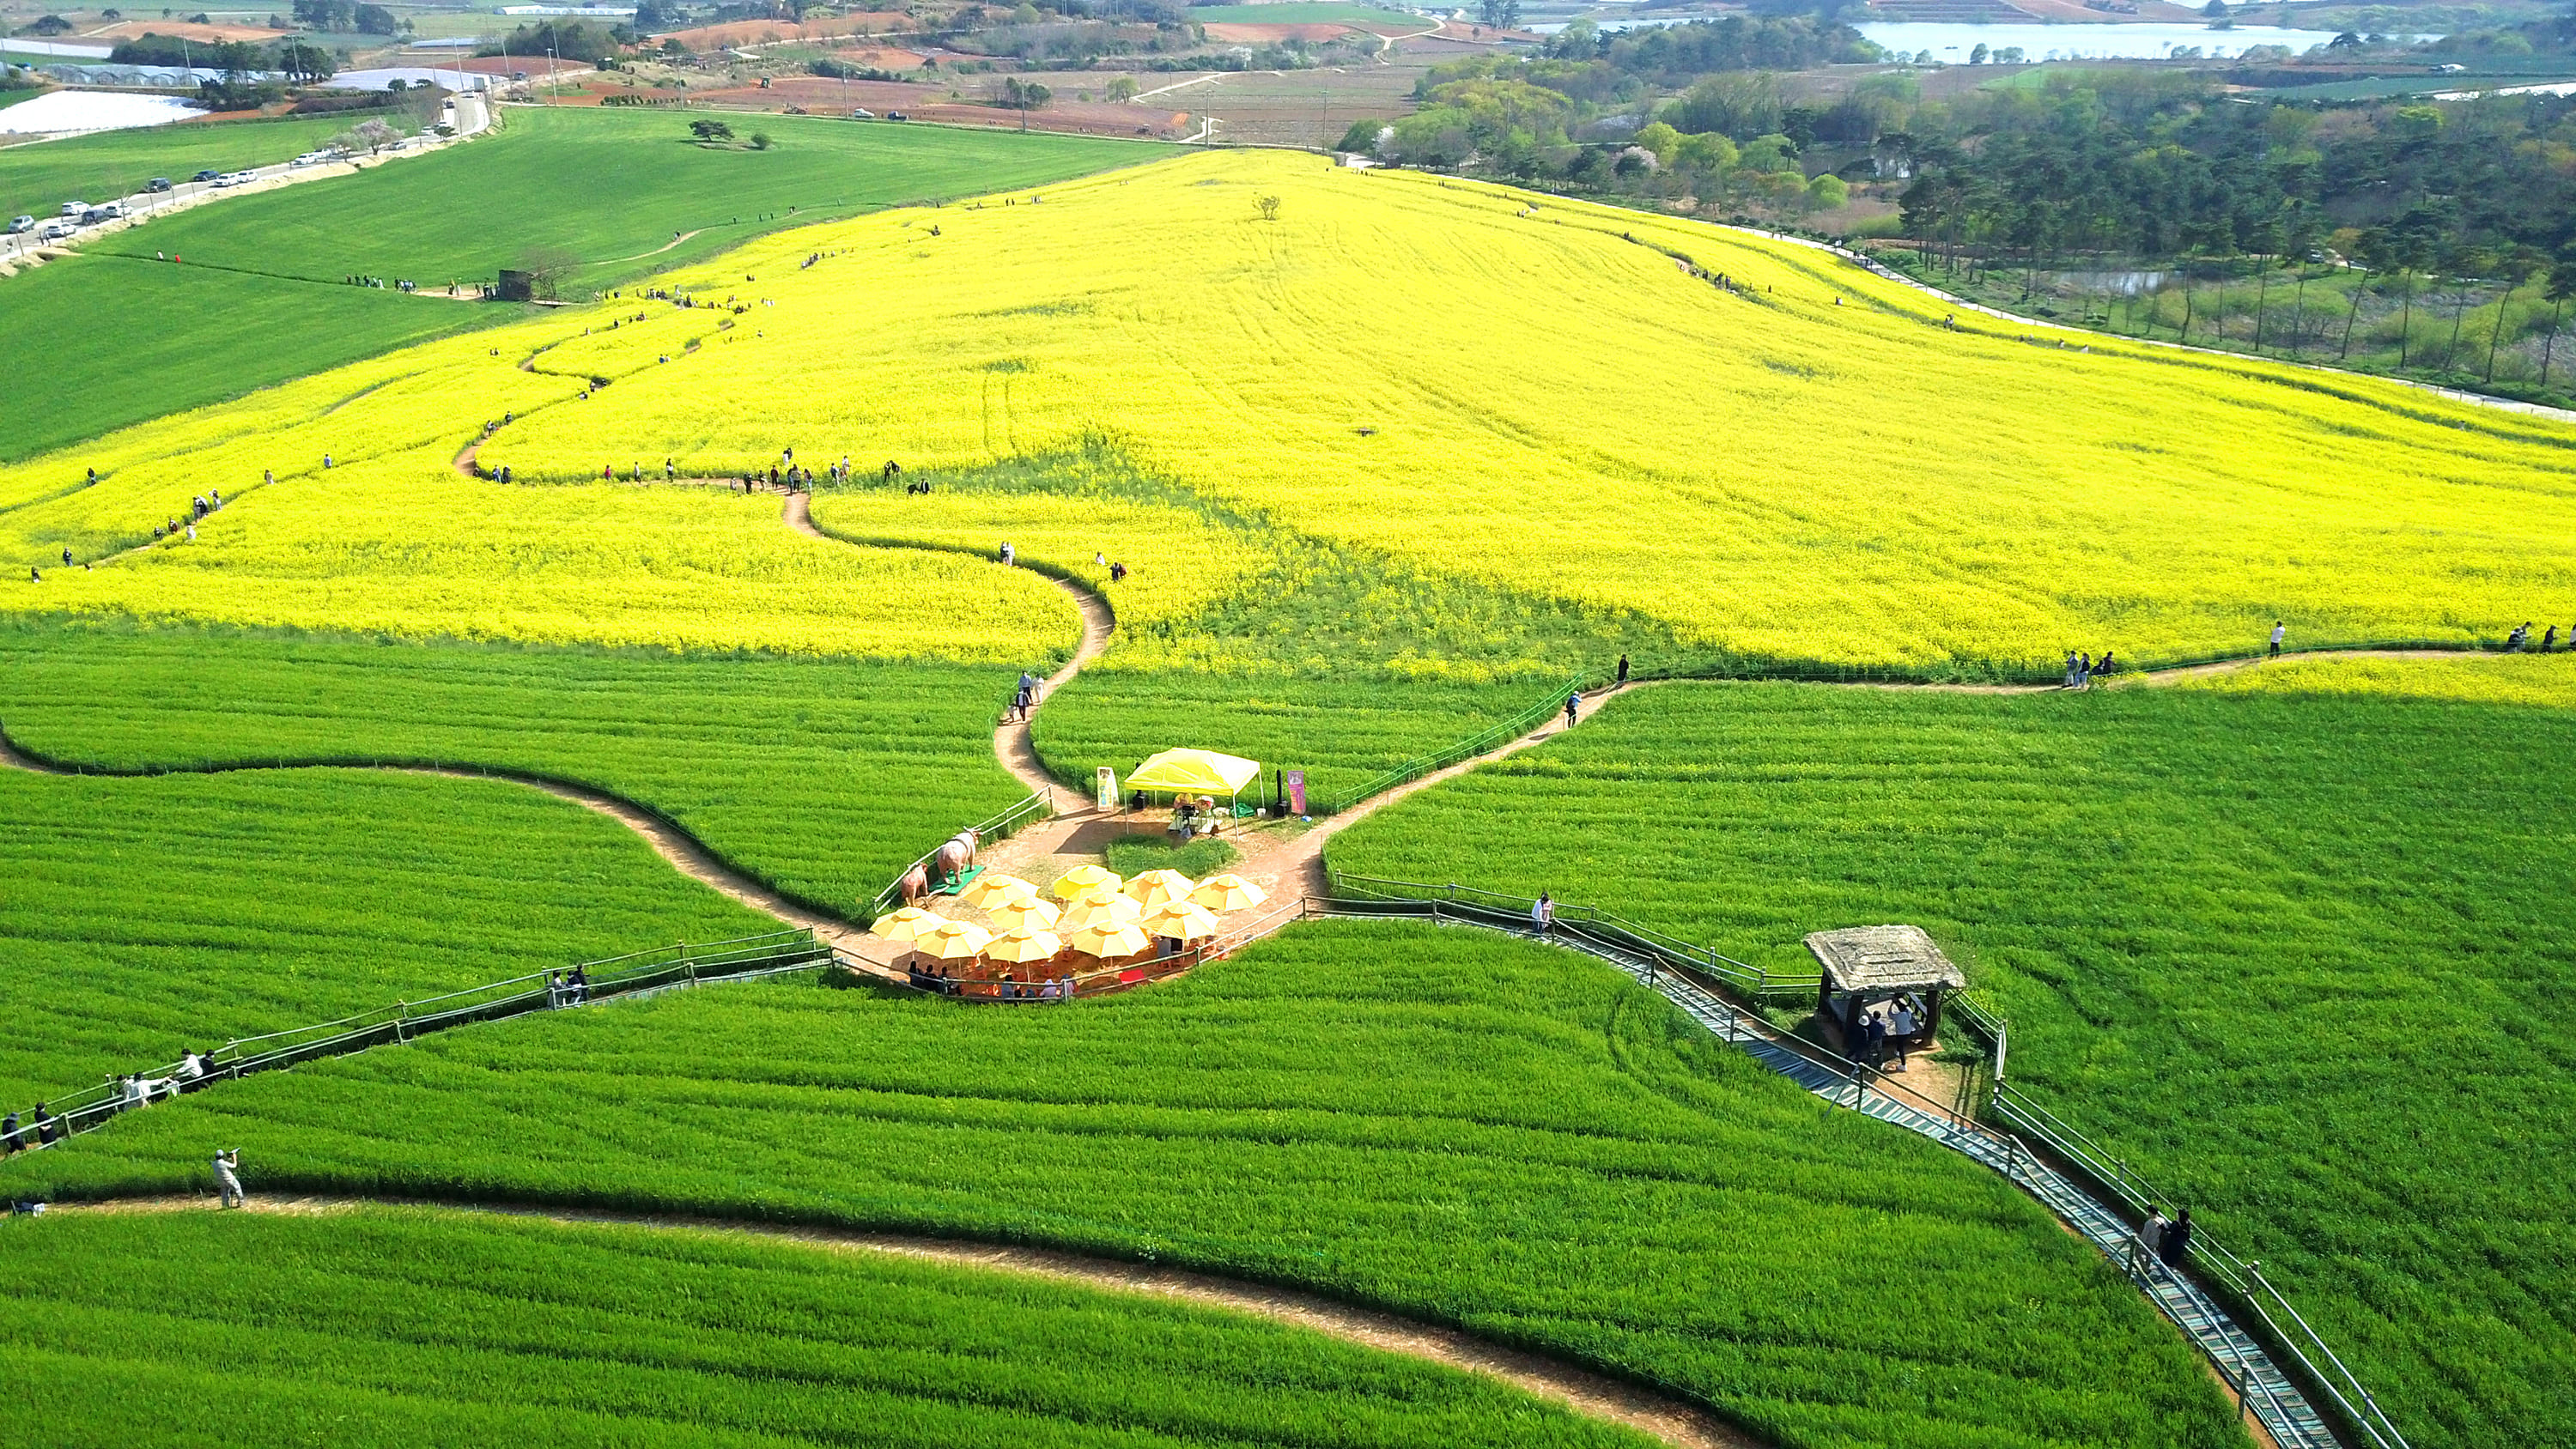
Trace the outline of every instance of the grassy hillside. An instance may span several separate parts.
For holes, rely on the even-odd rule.
[[[1904,920],[1934,932],[2010,1019],[2013,1078],[2186,1203],[2295,1296],[2420,1446],[2555,1445],[2576,1432],[2560,1366],[2576,1355],[2576,1176],[2576,1051],[2552,1026],[2553,1004],[2576,988],[2576,907],[2552,884],[2576,869],[2576,818],[2547,783],[2576,742],[2576,717],[2558,708],[2369,697],[2138,690],[2001,698],[1775,686],[1666,686],[1625,697],[1581,731],[1425,793],[1333,842],[1339,869],[1599,903],[1748,960],[1812,970],[1799,941],[1805,931]],[[2576,659],[2495,661],[2564,692]],[[2247,677],[2325,679],[2328,667],[2301,665]]]
[[[823,1221],[1070,1245],[1303,1285],[1674,1384],[1782,1446],[2222,1446],[2246,1442],[2190,1350],[2101,1258],[1999,1178],[1912,1135],[1820,1103],[1682,1019],[1660,998],[1587,959],[1501,938],[1394,924],[1308,926],[1153,992],[1054,1009],[986,1009],[793,984],[714,989],[459,1032],[202,1093],[0,1168],[9,1195],[168,1188],[200,1179],[209,1135],[242,1145],[255,1191],[354,1185],[397,1194],[503,1196]],[[507,1132],[456,1132],[459,1121],[512,1124]]]
[[[796,219],[849,215],[888,205],[1040,183],[1149,158],[1156,148],[1078,138],[884,127],[780,116],[760,122],[778,141],[771,151],[705,149],[687,142],[684,122],[670,113],[591,109],[512,110],[506,129],[471,144],[338,178],[205,206],[86,244],[86,256],[0,283],[0,338],[12,351],[62,357],[61,366],[9,370],[0,383],[0,459],[12,459],[420,342],[445,332],[515,320],[525,309],[343,286],[351,274],[410,279],[429,287],[482,280],[550,249],[581,260],[567,285],[581,293],[705,258]],[[186,266],[130,267],[166,252],[186,258]]]
[[[2576,615],[2559,581],[2574,540],[2559,523],[2576,437],[2550,424],[2364,383],[2330,384],[2263,364],[2063,349],[1943,327],[1915,295],[1800,249],[1689,225],[1544,203],[1433,178],[1336,172],[1304,157],[1204,156],[1046,189],[1044,202],[900,212],[778,236],[681,279],[719,309],[620,303],[407,353],[260,397],[315,438],[347,430],[328,410],[385,368],[454,369],[454,396],[402,400],[402,431],[459,448],[500,412],[517,414],[483,449],[527,480],[571,481],[647,459],[720,474],[799,456],[956,468],[1088,448],[1116,453],[1178,506],[1243,520],[1375,561],[1397,576],[1467,581],[1539,612],[1610,621],[1537,646],[1543,659],[1586,636],[1669,648],[1693,669],[1768,668],[1812,660],[1937,674],[2040,667],[2065,647],[2114,648],[2128,660],[2253,645],[2279,616],[2303,642],[2388,634],[2463,641],[2502,633],[2494,599]],[[115,459],[134,487],[179,494],[208,471],[196,435],[248,414],[242,403],[129,431],[80,452]],[[190,609],[229,618],[255,576],[192,580]],[[49,504],[5,530],[36,549],[71,526]],[[1687,273],[1661,247],[1687,251],[1740,292]],[[77,461],[62,455],[0,474],[58,478]],[[1274,589],[1259,575],[1215,587],[1220,600]],[[1549,336],[1551,349],[1496,350],[1504,335]],[[1277,223],[1254,211],[1260,194],[1284,197]],[[8,583],[0,607],[34,607]]]
[[[515,769],[590,785],[664,812],[733,864],[823,908],[852,915],[916,855],[1025,793],[992,759],[988,727],[1014,672],[937,663],[886,666],[764,658],[680,659],[665,655],[453,645],[393,646],[180,630],[146,633],[0,627],[0,719],[19,745],[63,761],[114,769],[377,758]]]
[[[1230,153],[1049,188],[1042,203],[884,215],[765,240],[682,281],[759,298],[758,333],[637,374],[589,410],[545,412],[507,435],[530,476],[570,476],[610,438],[722,471],[766,457],[788,432],[815,450],[961,468],[1104,440],[1194,499],[1311,537],[1596,611],[1626,610],[1713,654],[1955,672],[2041,665],[2075,646],[2139,659],[2253,646],[2277,616],[2304,638],[2500,637],[2499,594],[2523,610],[2576,615],[2558,571],[2575,433],[2370,382],[2328,382],[2273,365],[1947,329],[1929,299],[1802,247],[1412,174],[1350,173],[1304,157]],[[705,398],[758,393],[776,406],[707,409]],[[2455,571],[2466,540],[2483,559],[2479,578]]]
[[[331,183],[196,211],[107,239],[101,246],[136,256],[174,249],[206,263],[333,283],[352,273],[407,278],[442,287],[455,278],[487,280],[534,248],[560,248],[581,259],[576,285],[606,287],[655,271],[705,260],[795,219],[820,220],[884,207],[1036,185],[1170,153],[1167,147],[1066,136],[867,125],[820,117],[764,116],[741,121],[744,138],[755,128],[773,137],[772,149],[700,145],[691,139],[686,115],[643,108],[565,107],[510,110],[501,134]],[[497,218],[489,203],[496,197],[543,198]]]
[[[58,1217],[0,1230],[11,1290],[0,1302],[0,1351],[20,1370],[13,1398],[54,1445],[196,1442],[219,1417],[226,1444],[422,1445],[938,1446],[1021,1445],[1068,1449],[1295,1443],[1372,1449],[1440,1445],[1636,1446],[1647,1441],[1495,1383],[1235,1315],[1009,1276],[680,1230],[556,1225],[480,1215],[377,1210],[295,1218],[205,1214]]]
[[[0,814],[12,823],[0,845],[0,993],[11,1003],[0,1031],[0,1103],[12,1111],[115,1074],[174,1062],[182,1052],[540,970],[685,940],[724,940],[776,926],[670,870],[625,828],[577,806],[503,783],[334,771],[143,780],[48,778],[0,768]]]
[[[200,169],[235,170],[284,162],[350,130],[360,118],[344,115],[217,123],[184,123],[70,137],[45,143],[0,146],[0,218],[29,212],[41,218],[54,215],[65,201],[82,200],[95,204],[139,193],[156,177],[184,183]]]
[[[434,305],[392,292],[348,287],[321,289],[299,282],[190,265],[167,265],[110,255],[76,255],[0,282],[0,339],[29,364],[0,369],[0,460],[16,460],[73,444],[148,417],[174,413],[520,314],[518,306]],[[62,462],[78,473],[77,452]]]

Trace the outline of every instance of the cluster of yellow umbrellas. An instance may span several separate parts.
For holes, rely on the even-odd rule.
[[[875,933],[899,941],[932,960],[950,961],[976,958],[1019,964],[1046,961],[1068,949],[1105,960],[1141,955],[1157,937],[1191,943],[1219,933],[1217,915],[1261,904],[1265,892],[1236,875],[1220,874],[1198,883],[1176,870],[1152,870],[1127,881],[1101,866],[1085,865],[1068,872],[1050,887],[1056,901],[1045,900],[1030,882],[1006,875],[985,873],[959,893],[963,904],[982,910],[1003,929],[999,933],[909,906],[878,920]]]

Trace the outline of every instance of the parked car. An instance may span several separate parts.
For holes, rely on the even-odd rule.
[[[86,209],[79,219],[82,225],[95,225],[123,216],[123,206],[119,203],[113,202]]]
[[[899,111],[889,111],[885,117],[888,121],[901,122],[908,120],[907,116]]]
[[[7,235],[19,235],[32,231],[36,225],[36,219],[31,215],[21,215],[12,219],[5,230]]]
[[[216,181],[220,178],[221,173],[214,169],[210,168],[200,170],[190,179],[194,182],[201,183]]]
[[[849,119],[861,120],[875,119],[875,114],[870,110],[863,108],[855,108],[849,112]]]
[[[147,193],[165,193],[172,191],[172,183],[170,179],[157,177],[151,179],[146,188]]]
[[[70,201],[62,204],[59,215],[66,218],[76,218],[89,209],[87,202],[77,201]]]
[[[46,222],[37,234],[38,241],[52,241],[67,238],[72,235],[74,228],[66,223],[58,220]]]

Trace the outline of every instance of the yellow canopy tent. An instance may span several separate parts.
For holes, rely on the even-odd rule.
[[[1144,760],[1127,778],[1126,785],[1130,790],[1179,794],[1202,794],[1238,797],[1245,788],[1259,779],[1263,768],[1260,762],[1206,750],[1182,748],[1162,751]]]

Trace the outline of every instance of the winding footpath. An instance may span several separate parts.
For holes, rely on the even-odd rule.
[[[1373,1349],[1494,1378],[1593,1418],[1624,1424],[1680,1449],[1764,1449],[1760,1442],[1700,1409],[1550,1357],[1494,1345],[1459,1330],[1359,1307],[1314,1294],[1130,1261],[1013,1245],[702,1217],[616,1213],[507,1202],[264,1195],[248,1201],[248,1210],[290,1216],[344,1215],[383,1205],[531,1218],[562,1223],[615,1225],[717,1237],[752,1237],[842,1254],[877,1254],[971,1270],[1004,1273],[1247,1314]],[[51,1211],[121,1215],[219,1210],[205,1197],[157,1197],[59,1205]]]
[[[1756,1449],[1758,1442],[1701,1408],[1544,1355],[1503,1348],[1462,1332],[1291,1290],[1112,1259],[1036,1248],[711,1219],[581,1212],[527,1203],[409,1202],[442,1210],[508,1213],[568,1222],[619,1223],[677,1232],[749,1234],[841,1252],[872,1252],[1036,1276],[1245,1312],[1362,1345],[1496,1378],[1595,1418],[1621,1423],[1682,1449]],[[203,772],[292,768],[376,768],[406,773],[507,780],[582,806],[626,826],[676,870],[786,925],[808,930],[852,956],[866,934],[854,923],[798,905],[729,865],[685,831],[638,803],[570,781],[454,765],[350,761],[209,766]],[[1299,831],[1245,831],[1236,838],[1250,849],[1237,870],[1272,892],[1317,899],[1327,894],[1323,849],[1338,832],[1397,801],[1579,727],[1617,689],[1583,694],[1575,723],[1558,714],[1491,750],[1399,786]],[[1085,805],[1037,823],[987,852],[987,860],[1008,869],[1053,857],[1094,854],[1100,841],[1119,832],[1114,811]],[[1047,680],[1038,708],[1108,648],[1116,623],[1107,601],[1072,580],[1055,577],[1082,615],[1083,633],[1074,654]],[[1030,719],[1001,722],[994,730],[995,758],[1022,784],[1054,801],[1057,789],[1033,748]],[[2265,656],[2119,676],[2117,687],[2155,687],[2260,666]],[[314,1214],[358,1211],[376,1200],[339,1196],[259,1199],[259,1211]],[[206,1209],[205,1198],[148,1198],[64,1207],[71,1211],[132,1213]],[[165,772],[84,770],[25,752],[0,731],[0,765],[51,774]],[[789,493],[782,506],[782,523],[813,538],[854,548],[813,523],[807,494]],[[2023,694],[2055,691],[2056,685],[1933,685],[1873,683],[1842,687]],[[2310,652],[2299,657],[2457,658],[2466,651],[2390,649]]]

